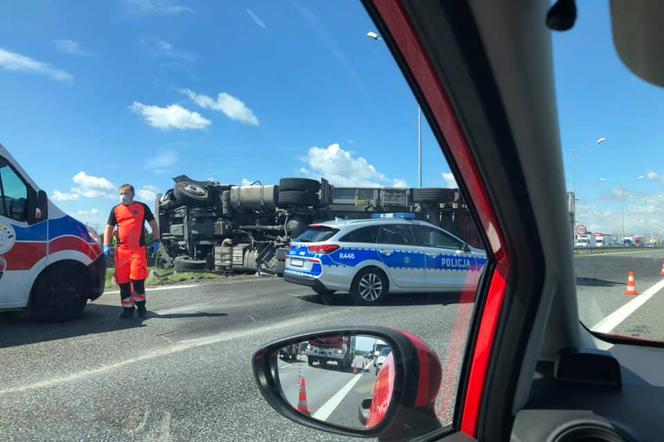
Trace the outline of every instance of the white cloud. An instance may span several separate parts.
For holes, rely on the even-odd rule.
[[[152,15],[163,16],[176,15],[187,12],[193,12],[193,9],[187,6],[183,6],[172,0],[125,0],[129,14],[140,16],[145,15]]]
[[[352,152],[341,149],[339,145],[335,143],[325,148],[315,146],[310,148],[306,157],[302,159],[308,165],[299,170],[303,175],[313,178],[324,178],[337,186],[383,187],[387,186],[398,187],[406,187],[407,183],[402,179],[390,179],[380,172],[363,157],[355,157]]]
[[[659,175],[656,172],[652,171],[648,171],[646,175],[648,179],[655,181],[659,179]]]
[[[84,57],[94,55],[94,54],[90,52],[85,50],[81,47],[79,42],[73,40],[67,39],[57,39],[52,41],[57,51],[65,54]]]
[[[266,29],[267,27],[263,21],[250,9],[245,10],[254,22],[255,24],[261,28]]]
[[[141,114],[149,125],[155,127],[162,129],[204,129],[212,123],[200,115],[199,113],[190,111],[180,106],[175,104],[165,107],[144,104],[139,102],[134,102],[130,108],[133,111]]]
[[[73,193],[61,192],[57,190],[55,190],[49,197],[55,201],[67,201],[78,200],[80,196],[79,194]]]
[[[148,159],[144,166],[146,170],[150,170],[156,173],[163,173],[167,171],[171,168],[177,163],[178,159],[178,153],[175,151],[169,151],[161,151],[155,156]]]
[[[206,95],[196,93],[188,89],[184,89],[180,91],[186,95],[199,106],[206,109],[214,110],[223,112],[227,117],[240,122],[252,125],[259,125],[259,121],[251,109],[246,106],[244,102],[224,92],[219,93],[216,99]]]
[[[149,185],[145,185],[135,191],[138,198],[146,202],[150,203],[154,202],[160,190],[155,186]]]
[[[23,72],[44,75],[51,79],[67,83],[73,82],[74,77],[66,71],[52,67],[49,64],[35,60],[27,56],[13,52],[0,48],[0,68],[10,71],[19,72]]]
[[[72,177],[73,185],[68,192],[63,192],[56,190],[52,193],[51,198],[55,201],[71,201],[78,200],[82,198],[106,198],[113,199],[117,197],[115,185],[105,177],[98,177],[90,175],[82,171]]]
[[[152,58],[166,58],[189,62],[195,61],[196,57],[194,53],[177,50],[174,45],[167,41],[154,37],[144,38],[139,40],[140,43]]]
[[[447,187],[450,188],[458,188],[458,185],[454,176],[451,172],[442,172],[442,177],[445,182]]]

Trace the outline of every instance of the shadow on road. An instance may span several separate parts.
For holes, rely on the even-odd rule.
[[[143,327],[146,319],[171,319],[205,317],[214,317],[227,316],[227,313],[212,313],[202,312],[188,313],[160,314],[148,311],[147,317],[141,318],[137,316],[127,319],[120,319],[121,307],[90,303],[86,307],[81,317],[76,319],[64,322],[43,323],[28,319],[12,313],[0,314],[0,348],[4,348],[49,341]]]
[[[367,306],[370,307],[383,307],[413,305],[441,305],[471,303],[474,302],[474,294],[450,293],[424,293],[410,294],[407,293],[403,294],[389,294],[384,302],[376,306]],[[365,306],[355,306],[349,294],[329,295],[312,294],[297,297],[301,300],[321,305],[367,307]]]
[[[625,282],[617,282],[613,281],[594,278],[578,277],[576,279],[576,286],[584,286],[607,287],[612,287],[618,285],[623,285]]]

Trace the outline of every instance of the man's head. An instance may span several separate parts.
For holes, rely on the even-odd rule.
[[[130,184],[124,184],[119,187],[119,192],[122,204],[127,204],[127,205],[132,203],[135,195],[134,187]]]

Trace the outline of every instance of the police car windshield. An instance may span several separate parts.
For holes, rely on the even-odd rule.
[[[325,241],[333,236],[340,230],[327,226],[309,226],[309,228],[295,239],[296,242],[305,242],[303,243]]]

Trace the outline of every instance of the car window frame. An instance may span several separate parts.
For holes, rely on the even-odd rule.
[[[368,225],[359,227],[347,232],[341,237],[339,238],[339,242],[347,243],[370,244],[378,244],[378,236],[380,232],[380,225]],[[371,242],[365,241],[351,241],[344,239],[347,237],[361,230],[365,230],[366,229],[376,229],[375,239]]]
[[[420,225],[411,226],[412,231],[416,244],[421,247],[441,249],[448,250],[462,250],[466,243],[462,240],[447,232],[434,226]],[[418,239],[416,232],[417,228],[423,229],[427,229],[438,233],[451,239],[459,245],[449,247],[426,244],[419,244]]]
[[[391,223],[389,224],[383,224],[379,225],[379,231],[376,240],[376,244],[380,245],[393,246],[418,247],[415,243],[415,239],[412,231],[410,228],[411,226],[407,224],[395,223]],[[379,237],[383,228],[389,227],[390,226],[395,226],[404,227],[407,231],[410,237],[411,244],[401,244],[386,242],[379,241]]]

